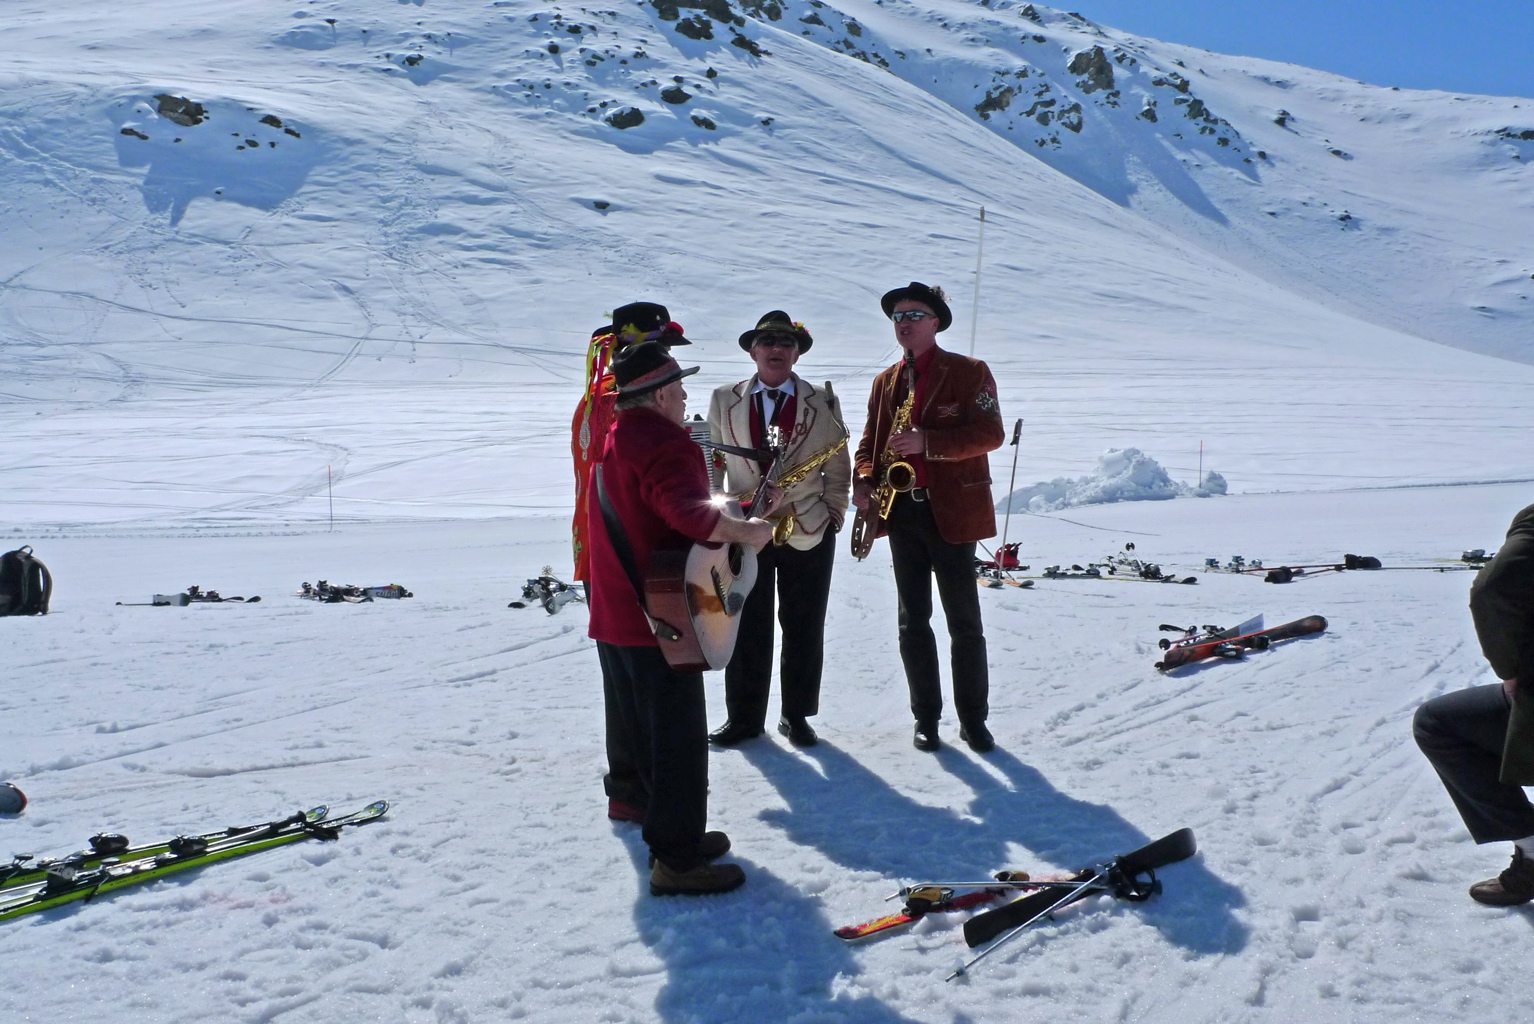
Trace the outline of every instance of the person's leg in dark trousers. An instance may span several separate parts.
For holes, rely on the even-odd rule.
[[[679,873],[705,863],[699,849],[707,819],[707,751],[704,682],[701,672],[681,673],[671,669],[658,647],[629,647],[598,643],[599,651],[614,668],[614,680],[623,710],[634,714],[639,747],[638,766],[650,798],[642,835],[655,857]]]
[[[607,751],[609,770],[603,781],[607,796],[639,811],[647,810],[650,800],[648,767],[642,766],[641,752],[649,748],[639,710],[635,705],[632,682],[628,667],[620,655],[623,648],[598,641],[597,648],[603,683]]]
[[[1435,769],[1476,843],[1523,839],[1534,835],[1534,809],[1522,788],[1499,781],[1501,759],[1510,711],[1509,701],[1500,683],[1455,691],[1427,701],[1417,709],[1412,727],[1416,741]]]
[[[605,738],[608,771],[604,777],[604,791],[610,799],[642,814],[647,807],[647,797],[635,761],[632,727],[625,721],[606,661],[601,658],[599,650],[599,663],[601,668],[604,706]],[[589,583],[582,583],[589,608],[590,592]]]
[[[758,552],[758,572],[757,579],[741,610],[736,645],[725,671],[725,691],[727,716],[731,725],[754,732],[760,732],[765,724],[773,665],[774,631],[774,595],[779,556],[786,548],[774,548],[769,545]]]
[[[917,502],[908,495],[899,495],[890,514],[888,536],[897,591],[899,647],[907,678],[912,713],[917,722],[934,722],[940,718],[943,706],[936,645],[930,622],[932,612],[930,535],[936,531],[926,502]]]
[[[778,613],[783,639],[780,663],[781,708],[784,718],[806,718],[817,714],[824,659],[824,630],[836,543],[836,531],[828,526],[819,543],[809,550],[800,551],[787,546],[776,549],[778,580]]]
[[[988,717],[988,663],[979,596],[974,567],[975,542],[952,544],[942,540],[933,521],[931,557],[951,643],[951,663],[953,698],[958,719],[964,725],[982,725]]]

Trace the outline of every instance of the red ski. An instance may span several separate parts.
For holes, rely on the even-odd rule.
[[[1009,887],[1002,885],[954,896],[952,889],[929,887],[916,889],[908,896],[906,905],[900,911],[859,924],[841,927],[834,930],[836,936],[847,941],[856,941],[887,933],[914,923],[930,913],[960,910],[997,900],[1008,892]]]
[[[1248,649],[1264,649],[1274,642],[1321,632],[1327,628],[1327,619],[1317,614],[1274,627],[1227,639],[1219,639],[1184,647],[1177,647],[1165,652],[1162,660],[1154,664],[1157,669],[1164,671],[1214,657],[1241,658]]]

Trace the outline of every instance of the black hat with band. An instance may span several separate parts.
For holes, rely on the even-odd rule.
[[[913,301],[923,304],[937,314],[939,321],[938,332],[944,331],[952,324],[953,316],[941,288],[928,286],[919,282],[911,282],[906,286],[894,289],[884,294],[880,300],[882,309],[886,317],[893,316],[893,308],[899,301]]]
[[[649,341],[626,347],[619,352],[612,363],[619,398],[631,397],[651,392],[699,371],[699,367],[682,368],[669,354],[667,344],[685,343]]]
[[[748,352],[760,336],[770,334],[780,334],[794,338],[799,353],[807,352],[813,344],[813,338],[803,324],[792,321],[787,313],[781,310],[773,310],[763,315],[755,329],[744,332],[739,339],[740,347]]]
[[[671,345],[692,344],[683,335],[679,326],[673,331],[665,331],[672,321],[667,307],[658,303],[640,301],[621,306],[613,311],[613,322],[593,332],[593,337],[615,333],[627,339],[636,337],[642,340],[650,340],[657,336],[657,332],[663,332],[665,343]]]

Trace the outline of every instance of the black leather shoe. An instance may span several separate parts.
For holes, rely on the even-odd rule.
[[[913,745],[919,750],[926,752],[935,752],[941,748],[937,720],[916,722],[913,738]]]
[[[752,727],[727,720],[725,724],[717,730],[709,734],[708,739],[711,744],[721,747],[732,747],[761,735],[763,730],[760,726]]]
[[[792,745],[802,748],[814,746],[818,740],[817,734],[804,717],[789,717],[785,716],[780,718],[778,725],[778,731],[789,739]]]
[[[986,753],[992,751],[995,746],[994,737],[984,723],[975,723],[967,725],[961,725],[960,734],[960,739],[967,743],[975,753]]]

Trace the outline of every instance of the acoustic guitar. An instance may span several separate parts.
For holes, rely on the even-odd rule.
[[[758,575],[756,549],[739,543],[691,542],[653,549],[645,585],[646,607],[653,618],[671,628],[657,628],[656,635],[668,664],[679,672],[722,670],[730,661],[739,631],[739,615]],[[785,446],[780,427],[772,426],[767,429],[767,448],[773,458],[763,477],[765,482],[775,482],[780,472]],[[726,501],[723,514],[739,519],[753,519],[766,502],[768,487],[760,486],[748,509],[743,510],[735,501]]]

